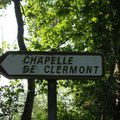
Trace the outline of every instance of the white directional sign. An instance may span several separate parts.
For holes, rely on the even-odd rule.
[[[103,76],[104,74],[104,59],[102,55],[98,53],[78,53],[73,52],[69,53],[65,52],[20,52],[16,51],[18,52],[8,52],[1,56],[0,59],[0,70],[1,74],[2,74],[9,78],[32,78],[30,77],[36,78],[40,78],[51,79],[49,78],[56,79],[68,79],[66,78],[72,79],[89,78],[87,79],[94,78],[99,78]]]

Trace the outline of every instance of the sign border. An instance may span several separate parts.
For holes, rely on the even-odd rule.
[[[77,55],[81,55],[82,57],[82,55],[86,56],[84,55],[88,56],[86,55],[97,56],[95,55],[101,56],[102,60],[102,75],[97,76],[83,75],[74,75],[76,76],[70,75],[65,75],[67,76],[63,75],[21,75],[23,74],[19,75],[10,75],[3,69],[5,68],[2,68],[1,64],[0,67],[0,73],[6,77],[10,79],[30,79],[28,78],[37,79],[55,79],[59,80],[64,79],[77,79],[75,80],[80,79],[100,79],[104,76],[105,72],[105,62],[104,55],[101,53],[93,52],[95,53],[87,52],[47,52],[31,51],[27,51],[23,52],[19,51],[9,51],[7,52],[1,56],[0,57],[0,65],[9,54],[18,55],[26,54],[27,55],[74,55],[72,56]]]

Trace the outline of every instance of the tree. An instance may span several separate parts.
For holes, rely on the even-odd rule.
[[[95,99],[94,106],[97,105],[94,109],[100,111],[99,114],[94,112],[98,119],[119,119],[119,62],[119,20],[120,11],[119,8],[119,2],[111,0],[83,0],[79,0],[75,1],[73,0],[49,1],[45,1],[39,0],[41,1],[29,1],[26,7],[26,15],[28,16],[28,20],[29,30],[31,34],[31,39],[30,37],[31,44],[30,48],[34,47],[35,50],[66,51],[90,51],[101,52],[105,55],[106,61],[106,74],[104,78],[100,81],[95,81],[93,89],[89,93],[85,86],[81,91],[86,91],[85,92],[92,97],[92,94],[94,89],[95,91],[94,96],[91,100]],[[86,85],[90,82],[88,81],[84,83]],[[118,104],[116,106],[116,99],[118,100]],[[83,84],[83,82],[79,85],[77,81],[77,86]],[[78,92],[80,87],[77,87]],[[75,84],[75,82],[72,83]],[[85,96],[82,97],[85,98]]]
[[[84,37],[82,35],[86,35],[85,32],[87,31],[83,31],[82,28],[85,25],[81,25],[81,20],[79,20],[81,17],[78,11],[80,10],[80,6],[81,6],[82,2],[81,0],[76,2],[71,0],[69,1],[65,0],[57,1],[51,2],[53,1],[44,1],[40,0],[39,2],[37,1],[29,1],[27,5],[25,10],[26,12],[26,16],[28,17],[28,21],[29,31],[31,35],[30,41],[31,45],[30,48],[35,48],[35,50],[39,50],[60,51],[84,51],[85,48],[88,47],[88,42],[85,42],[84,38],[83,39],[80,37]],[[81,29],[81,31],[78,30]],[[79,39],[81,38],[82,40]],[[39,13],[39,17],[38,15]]]
[[[24,25],[22,17],[21,9],[19,8],[21,8],[20,5],[20,0],[13,0],[15,7],[15,13],[18,26],[18,44],[21,52],[22,51],[27,51],[27,49],[24,42],[24,34],[23,36],[24,32]],[[34,99],[35,85],[35,80],[33,79],[28,79],[28,91],[26,100],[24,110],[22,117],[22,120],[31,120],[31,117],[33,105]]]
[[[119,88],[119,65],[119,54],[120,50],[119,41],[119,28],[118,26],[120,25],[119,21],[120,15],[119,7],[118,6],[120,3],[112,0],[108,0],[104,1],[102,0],[96,1],[92,1],[86,0],[85,2],[85,6],[83,10],[83,13],[85,17],[88,21],[86,24],[92,27],[91,32],[95,48],[94,46],[94,50],[96,51],[100,51],[103,52],[106,58],[106,78],[104,78],[105,86],[108,89],[104,90],[106,91],[106,96],[108,96],[109,100],[107,99],[106,103],[105,103],[103,107],[105,111],[104,112],[104,119],[106,118],[108,113],[113,113],[113,119],[115,120],[119,119],[120,114],[119,113],[120,108],[119,107],[119,95],[120,97]],[[112,110],[113,111],[109,111],[108,108],[109,108],[108,106],[111,106]],[[116,100],[118,100],[118,104],[116,106]],[[105,104],[107,104],[107,106],[106,106]],[[117,91],[117,95],[116,93]],[[107,111],[107,115],[106,113]]]

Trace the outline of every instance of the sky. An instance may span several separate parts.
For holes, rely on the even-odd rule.
[[[10,49],[8,50],[12,50],[12,46],[16,43],[14,42],[17,42],[17,26],[14,10],[14,5],[12,4],[10,5],[5,9],[7,10],[0,10],[0,14],[2,14],[3,12],[3,14],[0,18],[0,45],[1,45],[3,44],[1,44],[3,40],[4,41],[5,41],[10,44]],[[1,47],[3,46],[0,46]]]

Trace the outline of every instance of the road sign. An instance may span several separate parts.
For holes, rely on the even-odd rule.
[[[101,78],[104,74],[104,58],[102,54],[98,53],[88,53],[68,52],[23,52],[13,51],[9,51],[0,57],[0,73],[9,78],[32,78],[57,79],[72,79],[89,78],[87,79],[96,78]]]

